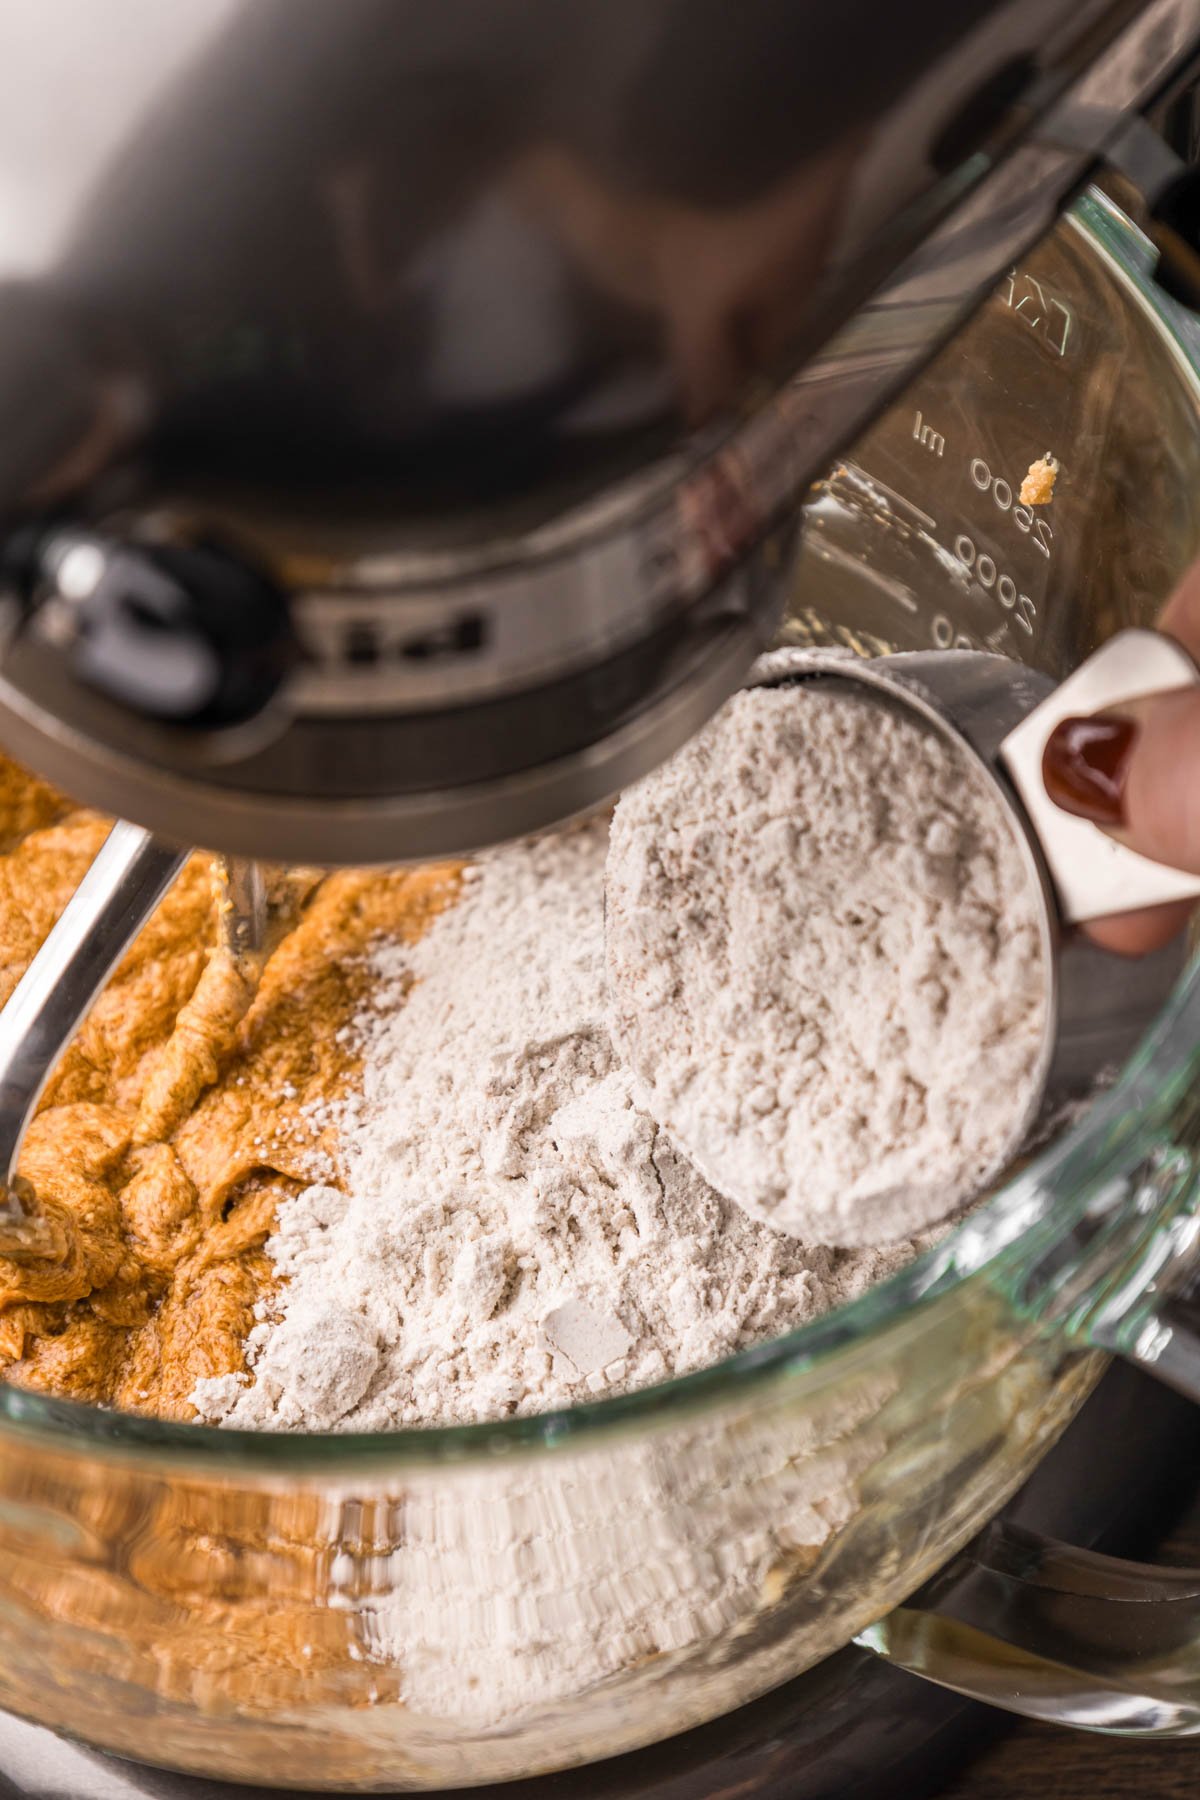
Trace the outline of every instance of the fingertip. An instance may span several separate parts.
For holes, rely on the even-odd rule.
[[[1123,708],[1138,723],[1138,735],[1126,763],[1122,795],[1123,822],[1116,832],[1122,842],[1152,859],[1180,870],[1200,874],[1200,690],[1193,687],[1171,691],[1134,702]]]
[[[1120,956],[1134,958],[1152,953],[1174,940],[1187,926],[1193,911],[1193,903],[1182,901],[1091,921],[1084,928],[1085,935],[1101,948]]]
[[[1200,661],[1200,560],[1190,567],[1161,612],[1157,624],[1159,630],[1175,639],[1195,660]]]

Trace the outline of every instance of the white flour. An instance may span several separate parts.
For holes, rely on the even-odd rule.
[[[275,1315],[257,1325],[247,1345],[251,1376],[201,1380],[193,1397],[202,1419],[244,1427],[363,1430],[457,1422],[544,1410],[704,1366],[743,1346],[793,1327],[872,1285],[913,1251],[847,1253],[803,1245],[751,1219],[707,1186],[636,1103],[605,1023],[603,885],[607,830],[598,825],[493,854],[470,875],[463,898],[413,948],[386,943],[375,952],[376,1009],[358,1021],[364,1059],[362,1098],[341,1108],[342,1188],[317,1184],[283,1206],[268,1251],[284,1281]]]
[[[847,1245],[894,1241],[932,1224],[973,1194],[1011,1156],[1037,1094],[1048,999],[1037,901],[1008,820],[967,761],[915,719],[828,684],[744,690],[671,762],[625,795],[615,811],[607,883],[609,985],[616,1041],[638,1076],[637,1097],[715,1184],[759,1218],[814,1241]]]

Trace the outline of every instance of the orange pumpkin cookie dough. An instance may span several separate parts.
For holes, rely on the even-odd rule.
[[[26,1139],[20,1168],[62,1230],[64,1250],[57,1259],[19,1264],[0,1257],[0,1372],[12,1382],[84,1401],[180,1419],[195,1417],[188,1397],[198,1378],[241,1371],[255,1304],[269,1293],[274,1278],[263,1249],[279,1200],[319,1172],[328,1179],[334,1147],[316,1119],[356,1074],[356,1056],[347,1026],[368,984],[362,954],[381,932],[413,942],[457,893],[462,866],[448,863],[413,870],[338,872],[321,881],[298,923],[269,962],[252,1001],[222,949],[210,859],[195,855],[131,948],[55,1072]],[[102,843],[109,821],[78,809],[10,762],[0,759],[0,1003],[7,999]]]

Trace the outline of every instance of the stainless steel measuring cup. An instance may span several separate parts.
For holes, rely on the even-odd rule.
[[[1074,927],[1109,915],[1200,896],[1200,879],[1129,851],[1092,824],[1064,813],[1047,796],[1040,771],[1046,740],[1062,718],[1111,709],[1140,696],[1200,683],[1200,670],[1173,640],[1151,631],[1129,630],[1116,635],[1061,684],[1004,656],[972,650],[900,653],[866,661],[838,652],[779,650],[758,659],[747,686],[778,686],[800,681],[834,683],[915,716],[967,757],[1009,817],[1041,907],[1042,954],[1050,985],[1038,1084],[1007,1145],[1004,1165],[1069,1117],[1129,1056],[1167,998],[1189,954],[1182,939],[1149,956],[1133,960],[1105,951]]]

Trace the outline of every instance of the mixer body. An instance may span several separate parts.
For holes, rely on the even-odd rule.
[[[1014,253],[1042,231],[1123,118],[1161,88],[1200,36],[1200,10],[1188,0],[1138,7],[1106,0],[922,0],[897,11],[803,0],[569,0],[447,0],[435,9],[388,0],[126,0],[49,15],[3,0],[0,29],[11,94],[0,129],[0,529],[4,533],[0,732],[8,747],[81,797],[176,840],[284,860],[367,863],[470,849],[591,806],[668,754],[717,707],[778,623],[800,498],[812,476],[948,332]],[[1087,132],[1054,125],[1089,99]]]

